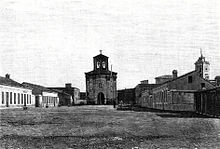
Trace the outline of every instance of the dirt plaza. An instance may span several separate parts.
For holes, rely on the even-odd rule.
[[[169,113],[155,112],[148,112],[144,111],[140,112],[130,111],[119,111],[110,106],[77,106],[73,107],[40,108],[29,108],[28,110],[18,109],[0,109],[0,148],[28,148],[32,149],[36,148],[58,148],[56,149],[72,148],[76,149],[93,148],[125,149],[140,148],[144,149],[153,148],[151,149],[158,148],[162,149],[171,148],[220,148],[220,119],[216,118],[187,117],[179,117]]]

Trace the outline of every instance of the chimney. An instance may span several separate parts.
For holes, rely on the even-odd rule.
[[[72,84],[70,83],[66,83],[65,86],[67,88],[71,88],[72,86]]]
[[[145,80],[141,81],[141,84],[148,84],[149,83],[148,80]]]
[[[174,70],[172,71],[173,79],[177,78],[177,70]]]
[[[6,74],[5,77],[8,79],[10,79],[10,74]]]

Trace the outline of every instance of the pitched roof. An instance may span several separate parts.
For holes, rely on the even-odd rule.
[[[101,74],[105,74],[110,75],[112,73],[112,75],[117,75],[117,73],[112,71],[111,73],[111,71],[107,70],[100,70],[102,71],[96,70],[92,70],[94,71],[87,72],[84,74],[94,75]]]
[[[11,79],[3,77],[0,76],[0,85],[10,86],[13,87],[25,88],[28,89],[26,87],[19,83]]]
[[[62,90],[56,89],[50,89],[58,93],[64,94],[70,96],[71,96],[71,95],[67,93]]]
[[[37,90],[41,92],[54,92],[54,91],[47,88],[43,86],[38,85],[25,82],[23,82],[22,85],[25,85],[23,86],[28,87],[34,90]],[[33,90],[33,92],[34,92],[34,91]]]
[[[68,89],[75,90],[73,89],[79,90],[79,88],[71,86],[71,88],[63,87],[47,87],[48,89],[55,90],[53,89],[58,90],[62,91],[60,90],[64,91],[62,90],[68,90],[66,89],[70,90]]]
[[[108,57],[102,54],[100,54],[98,55],[93,57],[93,58],[102,57],[108,58]]]
[[[162,85],[173,81],[188,75],[197,71],[195,70],[193,71],[192,71],[180,76],[171,80],[166,81],[159,85]]]
[[[186,76],[196,72],[196,70],[194,70],[178,77],[171,80],[169,80],[159,85],[161,86],[162,85],[176,80]],[[211,82],[207,80],[202,77],[199,77],[211,85],[214,86]]]

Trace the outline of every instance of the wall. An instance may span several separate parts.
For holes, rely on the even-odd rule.
[[[135,102],[135,89],[125,89],[123,90],[119,90],[117,91],[118,95],[118,102],[122,101],[124,104],[129,104],[133,105]]]
[[[141,95],[143,91],[149,91],[149,94],[152,94],[152,90],[160,85],[156,84],[138,84],[135,88],[135,104],[139,106],[141,106],[141,98],[140,100],[141,96]]]
[[[112,100],[112,99],[117,97],[116,87],[117,89],[116,83],[117,85],[116,79],[114,79],[110,78],[110,74],[105,74],[107,75],[101,74],[99,75],[91,76],[87,76],[86,87],[88,99],[88,103],[90,102],[94,102],[92,103],[97,104],[98,93],[102,92],[104,94],[105,98],[105,103]]]
[[[195,97],[196,108],[196,112],[206,115],[216,116],[220,116],[220,87],[216,87],[216,88],[209,90],[205,90],[196,92]]]
[[[194,95],[194,91],[180,90],[172,90],[168,91],[166,90],[162,90],[164,91],[157,94],[154,94],[153,99],[153,103],[152,101],[150,107],[157,109],[165,110],[180,111],[195,111]]]
[[[46,106],[50,107],[54,107],[58,106],[59,101],[58,94],[59,93],[53,92],[42,92],[42,102],[40,103],[41,107],[46,107]]]

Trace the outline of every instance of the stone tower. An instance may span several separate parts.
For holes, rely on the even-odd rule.
[[[86,81],[86,85],[87,103],[90,104],[101,104],[99,105],[107,104],[111,104],[113,100],[116,100],[117,94],[117,89],[116,87],[117,83],[116,78],[117,80],[117,73],[115,72],[110,71],[109,68],[108,57],[102,54],[102,52],[100,49],[100,54],[94,57],[93,58],[93,63],[94,67],[93,71],[92,71],[85,73]]]
[[[202,55],[202,51],[201,50],[201,55],[197,61],[195,63],[195,70],[198,71],[200,76],[207,80],[209,80],[210,76],[210,64],[209,62],[204,59],[206,58]]]

